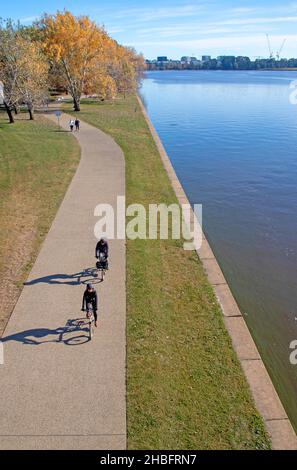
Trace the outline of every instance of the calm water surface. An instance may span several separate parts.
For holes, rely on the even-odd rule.
[[[202,203],[204,229],[233,292],[238,302],[289,415],[297,429],[297,367],[289,363],[290,350],[289,345],[297,336],[297,216],[297,107],[290,104],[290,82],[297,79],[297,72],[164,71],[148,73],[142,87],[141,93],[151,119],[161,138],[191,203]]]

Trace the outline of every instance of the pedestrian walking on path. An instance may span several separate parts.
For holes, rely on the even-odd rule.
[[[74,128],[74,121],[72,118],[69,122],[70,131],[73,132]]]
[[[80,123],[79,119],[76,119],[75,122],[75,127],[76,131],[79,131],[80,129]]]

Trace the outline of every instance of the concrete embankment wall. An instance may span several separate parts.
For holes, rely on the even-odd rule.
[[[241,363],[257,407],[263,418],[274,449],[297,450],[297,437],[280,400],[243,317],[210,246],[205,236],[203,235],[201,248],[196,251],[206,271],[208,279],[214,290],[223,313],[225,324],[232,340],[233,346]],[[141,99],[138,97],[139,103],[160,154],[162,161],[178,200],[180,204],[190,204],[181,184],[173,168],[169,158],[159,137],[149,118]]]

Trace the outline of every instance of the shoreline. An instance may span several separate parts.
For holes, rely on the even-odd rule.
[[[222,310],[225,324],[233,343],[233,347],[237,355],[251,390],[256,406],[264,421],[272,442],[273,450],[297,450],[297,437],[265,366],[249,330],[209,244],[204,234],[201,248],[197,252],[206,272],[209,281],[214,291]],[[142,101],[138,95],[137,99],[154,140],[176,196],[180,204],[190,204],[182,186],[177,176],[162,142],[149,117]]]
[[[297,67],[293,68],[276,68],[254,69],[186,69],[188,68],[182,69],[175,68],[171,69],[150,69],[144,70],[144,73],[149,72],[211,72],[246,72],[295,72],[297,71]]]

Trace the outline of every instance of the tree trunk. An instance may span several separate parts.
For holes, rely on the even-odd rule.
[[[80,110],[80,99],[78,99],[74,97],[73,99],[74,105],[74,111],[79,112]]]
[[[15,122],[14,119],[11,108],[4,100],[5,111],[6,110],[9,120],[9,121],[11,124]]]
[[[33,106],[28,106],[28,111],[30,119],[30,120],[34,120],[34,111]]]

